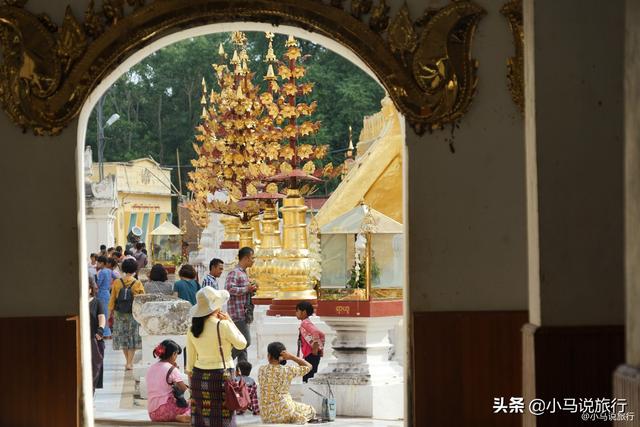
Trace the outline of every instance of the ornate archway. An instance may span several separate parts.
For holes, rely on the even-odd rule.
[[[25,0],[6,0],[0,11],[0,46],[3,52],[0,67],[0,102],[13,121],[25,130],[31,129],[35,134],[57,134],[77,116],[91,90],[128,55],[153,41],[184,28],[214,23],[245,21],[292,25],[327,36],[346,46],[368,65],[386,89],[395,104],[417,133],[441,127],[458,119],[466,112],[475,94],[477,62],[470,55],[472,37],[484,10],[470,1],[464,0],[455,1],[437,10],[428,10],[418,19],[412,22],[406,4],[391,18],[385,0],[368,0],[352,1],[349,10],[342,6],[343,0],[331,0],[329,4],[311,0],[173,0],[155,1],[145,5],[144,0],[127,0],[128,7],[124,7],[124,1],[106,0],[101,11],[96,11],[92,0],[84,13],[84,21],[79,21],[68,5],[62,25],[58,26],[46,15],[37,15],[24,9]]]

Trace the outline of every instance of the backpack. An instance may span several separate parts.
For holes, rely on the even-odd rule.
[[[131,288],[133,285],[127,287],[123,279],[120,280],[124,286],[120,289],[115,302],[115,310],[122,313],[132,313],[133,296]]]

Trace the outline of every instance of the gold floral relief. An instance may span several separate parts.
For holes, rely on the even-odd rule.
[[[515,55],[507,59],[507,84],[513,100],[516,104],[521,112],[524,113],[524,38],[523,25],[522,0],[512,0],[505,4],[500,11],[507,19],[513,36],[514,41]]]
[[[0,102],[4,110],[17,125],[36,134],[57,134],[77,116],[89,94],[117,65],[140,48],[179,29],[194,27],[220,22],[263,22],[301,27],[333,39],[350,49],[369,66],[385,87],[397,108],[419,134],[429,129],[436,129],[461,118],[467,110],[475,94],[477,62],[471,58],[471,44],[478,21],[486,12],[469,0],[455,0],[439,9],[430,9],[414,22],[405,4],[393,17],[385,0],[357,0],[349,2],[338,0],[168,0],[105,0],[101,2],[88,1],[84,12],[67,7],[62,24],[55,24],[48,16],[25,10],[25,0],[5,0],[0,8]]]

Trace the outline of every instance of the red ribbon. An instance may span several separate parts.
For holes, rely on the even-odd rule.
[[[160,357],[161,356],[165,353],[165,349],[163,345],[162,347],[162,344],[158,344],[154,350],[154,354],[156,357]]]

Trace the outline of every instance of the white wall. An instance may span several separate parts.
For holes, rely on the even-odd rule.
[[[537,219],[539,226],[539,278],[533,278],[531,289],[531,322],[548,326],[563,325],[620,325],[624,323],[624,283],[623,150],[624,116],[623,105],[624,1],[603,2],[596,0],[526,0],[528,20],[524,26],[532,56],[527,58],[527,97],[529,104],[527,123],[527,145],[536,151],[537,181]]]
[[[412,268],[409,273],[411,308],[416,311],[481,310],[525,310],[527,306],[524,140],[523,120],[507,89],[506,59],[514,54],[512,37],[506,19],[498,12],[504,1],[487,0],[476,2],[487,10],[487,15],[480,20],[471,55],[479,61],[477,94],[468,113],[460,120],[459,127],[452,132],[450,128],[419,138],[408,129],[409,199],[409,257]],[[452,139],[455,153],[451,152],[449,144]]]

